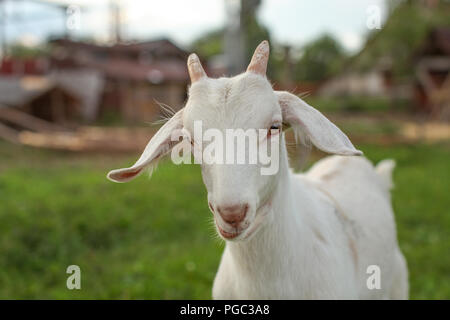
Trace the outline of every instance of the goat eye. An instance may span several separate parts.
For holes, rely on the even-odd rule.
[[[281,124],[272,124],[269,130],[268,131],[268,137],[270,137],[273,133],[272,134],[272,130],[276,130],[278,132],[274,133],[275,134],[279,133],[281,128]]]
[[[271,126],[270,129],[271,130],[279,130],[280,129],[280,125],[279,124],[275,124]]]

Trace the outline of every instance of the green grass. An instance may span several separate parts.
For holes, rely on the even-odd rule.
[[[322,112],[344,112],[364,114],[379,114],[388,111],[402,112],[409,109],[411,105],[410,101],[398,99],[394,100],[391,100],[385,97],[350,96],[332,97],[328,98],[319,96],[306,96],[304,99],[307,103],[316,108]]]
[[[114,184],[104,178],[109,169],[131,165],[136,156],[70,154],[24,148],[0,143],[0,278],[0,298],[64,298],[115,298],[210,299],[213,280],[224,246],[214,238],[205,193],[198,166],[176,166],[167,162],[160,165],[151,180],[143,176],[128,184]],[[381,147],[373,145],[359,146],[370,159],[377,161],[386,157],[395,158],[399,164],[395,174],[396,188],[393,193],[400,244],[409,262],[411,298],[437,299],[450,298],[450,262],[448,232],[450,228],[450,202],[448,197],[450,176],[450,149],[448,145],[426,145]],[[82,275],[82,290],[66,290],[66,267],[72,264],[80,265]]]

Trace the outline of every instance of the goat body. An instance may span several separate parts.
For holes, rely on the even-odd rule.
[[[375,169],[365,157],[330,156],[319,161],[305,174],[293,174],[288,168],[285,148],[281,163],[279,183],[272,199],[272,209],[276,218],[269,221],[250,239],[244,242],[227,242],[214,283],[212,296],[217,299],[406,299],[408,295],[407,268],[405,260],[397,245],[395,224],[390,201],[389,189],[391,172],[376,172],[387,163],[382,161]],[[367,285],[368,274],[367,269],[371,264],[380,267],[381,288],[369,289]]]

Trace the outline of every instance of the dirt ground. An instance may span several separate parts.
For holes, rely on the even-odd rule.
[[[326,116],[348,135],[354,143],[374,143],[384,145],[420,142],[430,143],[444,141],[450,141],[450,123],[444,122],[430,121],[407,115],[382,113],[378,114],[359,114],[333,113]],[[19,133],[16,143],[39,148],[83,152],[126,152],[141,151],[158,128],[154,126],[142,127],[110,127],[82,126],[73,131],[34,132],[24,130]],[[291,140],[290,133],[287,140]]]

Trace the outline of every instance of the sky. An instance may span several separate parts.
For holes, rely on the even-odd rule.
[[[365,35],[370,31],[366,24],[368,18],[373,12],[374,7],[379,10],[381,22],[385,20],[387,10],[385,4],[385,0],[263,0],[258,12],[258,19],[270,30],[272,39],[278,43],[299,47],[324,33],[329,33],[335,36],[349,52],[353,52],[358,50],[364,42]],[[126,38],[145,40],[155,38],[168,37],[184,48],[201,35],[224,26],[226,22],[225,1],[236,1],[231,0],[116,0],[120,2],[122,7],[122,31]],[[64,11],[56,9],[51,6],[28,0],[7,0],[5,8],[8,23],[6,30],[9,41],[18,41],[30,45],[41,42],[50,35],[60,33],[66,21]],[[74,28],[70,31],[71,35],[95,38],[98,42],[110,40],[111,30],[109,25],[110,17],[110,0],[48,0],[45,2],[77,4],[82,10],[77,19],[72,19]]]

